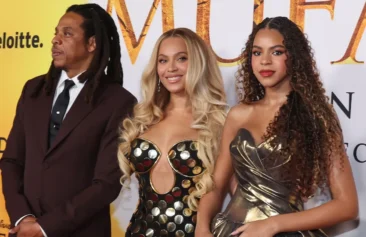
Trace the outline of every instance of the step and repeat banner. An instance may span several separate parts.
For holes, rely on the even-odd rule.
[[[111,14],[119,30],[122,54],[122,61],[124,72],[124,86],[140,99],[140,80],[141,74],[149,59],[154,43],[162,33],[175,27],[187,27],[197,32],[212,48],[215,53],[223,75],[229,104],[233,105],[237,103],[237,96],[235,92],[235,73],[238,67],[239,55],[252,29],[253,22],[258,23],[265,17],[287,16],[301,26],[311,42],[322,78],[330,98],[339,116],[344,132],[345,145],[353,170],[359,196],[360,214],[358,220],[342,224],[327,230],[331,236],[354,237],[366,236],[366,112],[365,108],[366,100],[366,0],[333,0],[329,1],[299,0],[148,0],[39,0],[14,2],[2,0],[0,10],[0,158],[3,153],[15,113],[16,104],[23,86],[27,80],[47,71],[51,60],[51,40],[58,21],[70,4],[93,2],[99,4]],[[120,195],[111,206],[113,237],[123,237],[130,218],[136,206],[138,186],[134,178],[130,190],[122,190]],[[6,236],[10,225],[2,195],[0,190],[0,237]],[[320,194],[308,202],[307,207],[318,205],[329,200],[330,194]]]

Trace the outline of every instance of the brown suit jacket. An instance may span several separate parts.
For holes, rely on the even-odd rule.
[[[18,219],[27,214],[32,214],[36,216],[39,223],[49,237],[111,237],[109,204],[118,196],[121,188],[119,181],[121,174],[116,156],[118,138],[117,131],[122,119],[131,112],[136,100],[134,96],[117,84],[103,84],[96,95],[94,105],[85,102],[85,97],[87,90],[87,85],[85,85],[67,114],[51,147],[47,149],[49,123],[54,91],[48,97],[43,90],[36,98],[31,96],[45,78],[43,74],[27,82],[24,87],[18,104],[15,119],[7,142],[7,146],[0,163],[6,207],[13,226]]]

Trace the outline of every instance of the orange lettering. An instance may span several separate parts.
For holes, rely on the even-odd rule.
[[[263,21],[264,2],[264,0],[255,0],[254,5],[254,9],[253,23],[256,25]]]
[[[196,28],[197,34],[201,36],[204,40],[211,48],[210,35],[210,31],[209,27],[210,23],[210,0],[198,0],[197,5],[197,23]],[[264,0],[254,0],[254,7],[253,12],[254,10],[253,24],[259,24],[263,20],[263,16]],[[241,60],[240,56],[232,59],[225,59],[219,56],[214,52],[220,65],[225,66],[235,66]]]
[[[126,5],[125,0],[109,0],[107,7],[107,12],[111,14],[113,7],[115,8],[118,18],[119,25],[121,29],[122,33],[132,64],[134,64],[137,58],[145,39],[153,19],[160,0],[154,0],[151,8],[148,15],[141,33],[137,41],[136,37]],[[173,4],[173,0],[162,0],[162,16],[163,20],[162,22],[163,32],[167,31],[174,28],[174,19]]]
[[[362,64],[365,62],[356,60],[356,56],[357,50],[366,26],[366,2],[365,4],[361,14],[355,29],[352,36],[351,40],[346,51],[344,55],[340,60],[330,62],[333,64]]]
[[[331,15],[331,19],[333,20],[334,14],[334,10],[335,0],[325,1],[307,2],[304,0],[291,0],[290,9],[290,19],[294,22],[304,30],[304,28],[305,10],[310,9],[324,9],[329,11]]]

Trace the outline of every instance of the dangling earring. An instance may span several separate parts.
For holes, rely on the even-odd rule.
[[[161,82],[159,77],[159,79],[157,89],[158,94],[160,91],[160,84]]]

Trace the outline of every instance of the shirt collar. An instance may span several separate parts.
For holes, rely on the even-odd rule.
[[[75,84],[76,87],[82,87],[85,83],[86,82],[81,83],[78,79],[78,75],[79,77],[84,71],[75,76],[71,78],[69,78],[66,72],[67,71],[62,70],[59,81],[57,86],[59,89],[59,87],[64,85],[64,82],[68,79],[72,80]]]

